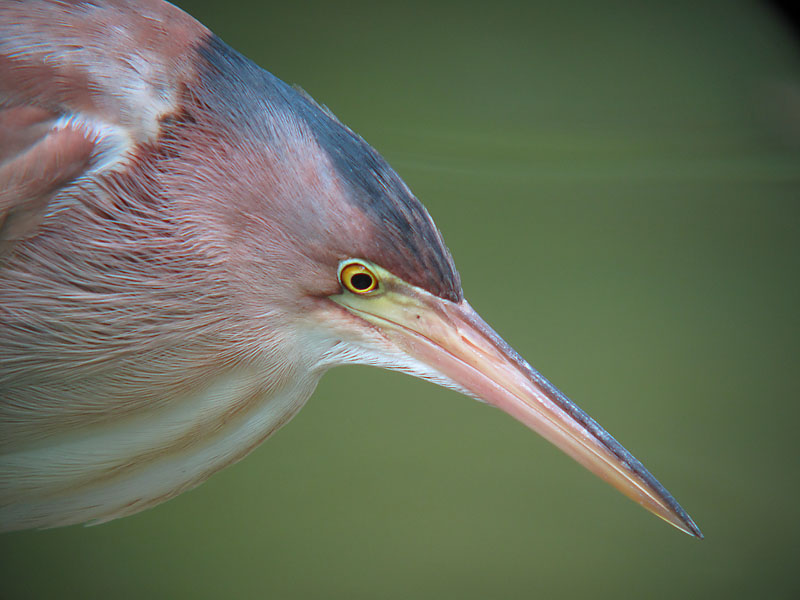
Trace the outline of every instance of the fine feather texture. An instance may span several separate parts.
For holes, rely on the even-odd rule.
[[[302,408],[325,369],[344,363],[362,363],[399,370],[478,397],[520,420],[625,494],[685,532],[702,537],[694,522],[655,478],[598,425],[526,363],[466,304],[451,256],[428,213],[375,150],[318,105],[235,52],[177,8],[159,0],[0,0],[0,530],[102,521],[130,514],[173,497],[247,454]],[[355,260],[378,285],[374,290],[357,285],[345,273]]]
[[[395,368],[447,385],[454,385],[430,369],[396,353],[376,334],[370,347],[320,326],[321,300],[339,290],[336,264],[350,255],[375,260],[411,282],[454,300],[462,294],[451,258],[427,212],[375,150],[312,101],[238,55],[183,12],[161,0],[111,1],[0,0],[0,530],[108,520],[144,509],[186,490],[245,455],[304,405],[325,368],[355,362]]]
[[[347,251],[387,266],[404,279],[441,297],[456,302],[463,299],[458,273],[441,236],[429,214],[387,162],[367,143],[308,97],[266,72],[212,35],[198,49],[203,59],[198,66],[198,79],[201,85],[200,90],[213,90],[214,94],[200,99],[208,110],[229,117],[244,136],[251,136],[256,129],[255,139],[272,140],[277,131],[269,126],[274,120],[252,120],[251,115],[266,112],[279,115],[291,115],[290,122],[298,122],[328,159],[343,187],[343,199],[352,204],[374,229],[380,241],[377,247],[354,248],[352,239]]]

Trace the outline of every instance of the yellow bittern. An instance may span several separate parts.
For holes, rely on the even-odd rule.
[[[506,411],[642,506],[685,532],[702,537],[692,519],[640,462],[510,348],[466,303],[453,260],[429,214],[380,155],[328,111],[236,52],[191,17],[162,0],[0,0],[0,531],[105,521],[144,510],[187,490],[249,453],[303,407],[325,370],[341,364],[368,364],[401,371],[460,391]]]

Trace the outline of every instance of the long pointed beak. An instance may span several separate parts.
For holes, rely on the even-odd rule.
[[[598,424],[517,354],[465,301],[454,303],[428,294],[418,289],[398,286],[397,291],[389,291],[384,298],[369,299],[351,297],[338,302],[377,328],[384,337],[405,353],[434,370],[471,395],[501,409],[541,435],[592,472],[653,513],[682,531],[699,538],[704,537],[690,517],[670,494],[639,461]]]

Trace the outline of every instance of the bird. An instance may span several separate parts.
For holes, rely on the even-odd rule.
[[[683,532],[703,538],[694,521],[642,463],[512,349],[468,304],[452,257],[429,213],[397,174],[370,145],[299,88],[287,84],[240,54],[184,11],[162,0],[0,0],[0,531],[102,523],[153,507],[194,487],[251,452],[302,408],[328,368],[357,363],[398,371],[453,389],[508,413],[634,501]]]

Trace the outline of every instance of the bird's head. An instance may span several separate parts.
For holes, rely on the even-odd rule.
[[[702,536],[692,520],[660,483],[629,452],[518,355],[465,301],[454,262],[428,212],[377,152],[306,95],[265,72],[212,36],[199,49],[198,75],[184,91],[185,114],[166,124],[166,147],[178,157],[173,169],[166,169],[168,186],[182,201],[204,203],[204,220],[195,226],[213,230],[208,238],[225,247],[230,270],[239,270],[239,279],[256,302],[271,310],[278,306],[307,341],[320,347],[317,368],[357,362],[399,370],[460,391],[503,410],[537,432],[601,478],[675,527],[692,535]]]

